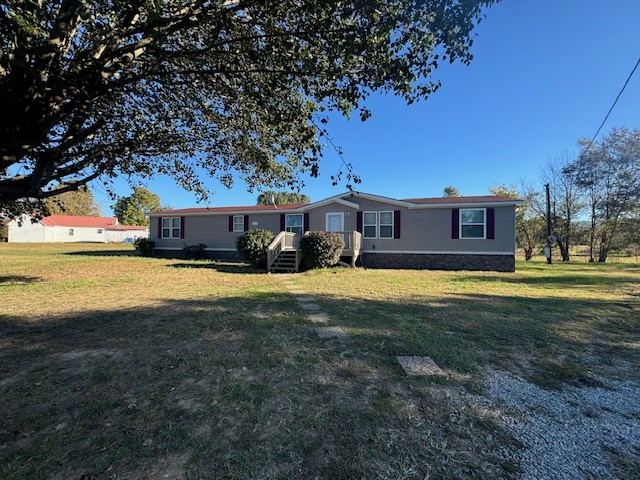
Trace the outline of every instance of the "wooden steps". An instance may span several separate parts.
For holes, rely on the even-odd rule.
[[[295,250],[281,250],[273,263],[270,268],[271,272],[277,271],[284,272],[298,272],[298,252]]]

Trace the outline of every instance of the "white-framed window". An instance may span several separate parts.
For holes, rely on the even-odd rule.
[[[162,217],[162,238],[180,238],[181,221],[181,217]]]
[[[74,236],[74,230],[73,228],[69,228],[68,233],[69,236]]]
[[[233,231],[236,232],[243,232],[244,230],[244,215],[236,215],[234,216],[233,217]]]
[[[377,216],[378,216],[377,212],[363,212],[363,238],[377,238]]]
[[[379,238],[394,238],[394,211],[380,211],[379,214]]]
[[[303,214],[285,214],[285,231],[294,233],[302,235],[303,233]]]
[[[462,239],[486,239],[486,209],[481,208],[479,209],[460,209],[460,233],[459,237]]]
[[[103,233],[103,229],[97,229],[97,234],[101,234]]]

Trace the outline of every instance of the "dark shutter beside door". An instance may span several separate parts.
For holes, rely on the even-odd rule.
[[[281,214],[280,217],[280,231],[284,231],[285,229],[285,214]]]
[[[356,231],[360,232],[361,234],[363,231],[363,213],[362,211],[358,211],[357,213],[356,211]]]

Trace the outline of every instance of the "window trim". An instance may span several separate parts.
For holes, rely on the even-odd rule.
[[[68,231],[68,236],[74,236],[74,228],[69,228]]]
[[[394,239],[394,230],[395,224],[394,226],[395,218],[394,220],[395,215],[393,210],[391,211],[379,211],[378,214],[378,238],[381,239]],[[383,213],[387,213],[391,214],[391,223],[382,225],[381,220],[381,214]],[[391,235],[389,236],[382,237],[381,234],[381,227],[384,226],[386,227],[390,226],[391,228]]]
[[[465,208],[459,210],[459,239],[468,240],[485,240],[487,233],[487,208]],[[483,223],[463,223],[463,211],[483,211]],[[481,224],[483,228],[483,237],[467,237],[463,236],[463,226],[476,226]]]
[[[181,217],[161,217],[161,239],[181,239]],[[174,219],[178,219],[178,227],[174,227],[173,222]],[[168,220],[168,226],[165,228],[164,221],[165,219]],[[178,230],[177,236],[174,236],[173,233],[174,230]],[[165,230],[168,230],[168,234],[169,235],[165,236]]]
[[[97,230],[97,234],[103,234],[103,230],[102,228],[98,228]]]
[[[292,231],[287,229],[291,228],[298,228],[302,229],[300,235],[304,235],[304,227],[305,229],[304,220],[304,214],[300,213],[301,214],[285,214],[285,227],[284,231],[286,232],[295,233],[297,232],[290,232]],[[290,217],[294,217],[292,216],[297,216],[301,217],[302,221],[300,226],[290,227],[292,226],[287,226],[287,219]]]
[[[363,238],[370,239],[378,239],[378,211],[363,211],[362,226],[362,234]],[[366,224],[365,219],[367,214],[375,214],[375,223],[371,224],[372,223]],[[371,227],[372,225],[375,229],[375,236],[369,236],[365,235],[366,227]]]
[[[244,232],[244,215],[233,215],[233,232]],[[238,226],[236,222],[237,217],[241,219],[241,221],[239,225],[239,229],[237,228]]]

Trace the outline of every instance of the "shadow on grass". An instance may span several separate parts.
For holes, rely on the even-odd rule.
[[[136,250],[130,249],[123,249],[121,250],[95,250],[77,251],[64,253],[65,255],[78,256],[108,257],[135,256],[139,256]]]
[[[9,275],[5,276],[0,276],[0,286],[5,285],[21,285],[39,282],[42,280],[40,277],[31,276],[15,275]]]
[[[604,272],[600,275],[595,272],[589,272],[589,275],[581,274],[545,275],[538,276],[498,275],[493,276],[492,274],[480,276],[470,274],[455,280],[455,282],[482,282],[491,281],[524,285],[549,285],[551,289],[555,286],[566,287],[581,285],[608,285],[636,284],[638,279],[631,276],[612,275],[610,272]]]
[[[637,338],[637,321],[628,318],[628,308],[638,308],[638,302],[623,305],[564,298],[549,300],[483,295],[459,295],[434,302],[337,299],[331,296],[310,295],[350,336],[342,340],[319,340],[288,293],[258,292],[239,297],[169,300],[152,307],[86,311],[82,315],[37,319],[0,315],[3,360],[0,372],[0,471],[5,478],[77,478],[81,475],[148,478],[158,471],[177,472],[175,476],[240,478],[280,476],[286,478],[376,478],[382,464],[389,479],[403,476],[408,460],[416,477],[461,478],[511,478],[510,472],[494,453],[507,442],[499,427],[468,406],[453,405],[446,383],[433,384],[429,379],[405,377],[394,359],[395,355],[429,355],[449,372],[469,372],[497,361],[509,365],[515,348],[543,358],[560,353],[567,357],[583,352],[586,346]],[[462,424],[450,421],[462,411],[472,416]],[[638,356],[636,351],[621,346],[620,354]],[[573,322],[580,322],[579,332],[573,332]]]
[[[225,273],[244,274],[266,274],[265,270],[259,269],[247,263],[242,262],[224,261],[211,261],[204,263],[201,261],[195,261],[192,263],[180,263],[167,265],[168,267],[175,268],[202,269],[210,269]]]

